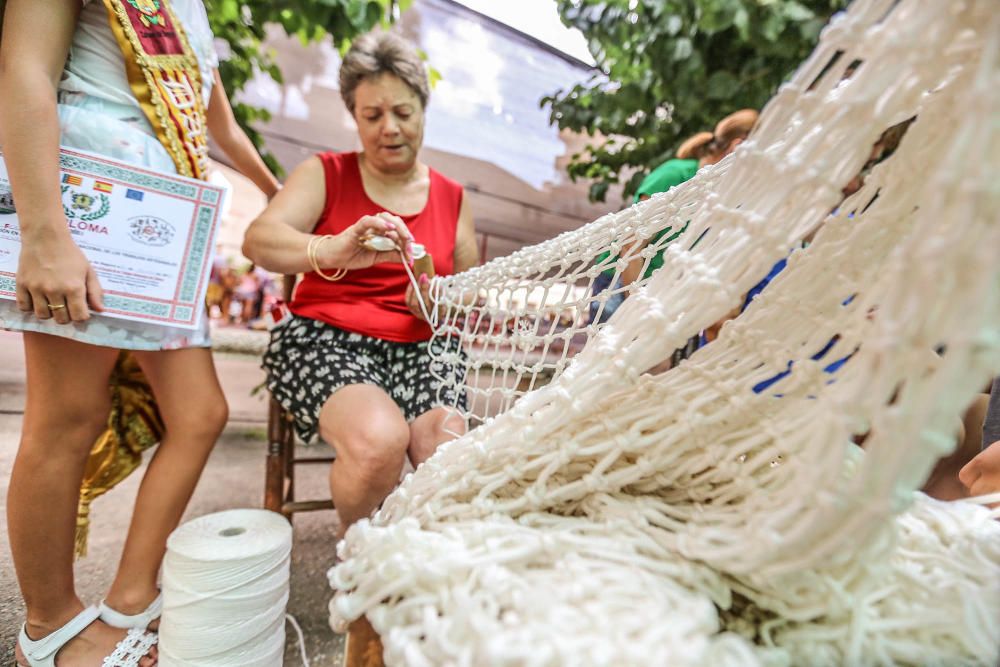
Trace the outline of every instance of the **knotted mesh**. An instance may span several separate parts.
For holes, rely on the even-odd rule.
[[[874,0],[856,3],[827,27],[815,52],[767,106],[755,133],[735,154],[672,191],[553,240],[436,283],[437,334],[467,349],[473,413],[489,403],[497,415],[441,449],[390,496],[374,519],[352,527],[340,551],[346,560],[331,572],[333,621],[367,615],[384,640],[387,664],[426,665],[729,665],[996,664],[1000,633],[1000,527],[987,509],[970,503],[938,503],[915,492],[936,460],[954,447],[953,421],[1000,365],[1000,119],[1000,20],[994,0]],[[535,310],[516,296],[596,277],[592,259],[602,251],[653,254],[662,248],[627,249],[669,227],[686,231],[663,248],[665,267],[636,289],[606,325],[552,326],[561,315],[585,310],[590,300],[567,288]],[[787,256],[788,266],[714,341],[668,372],[651,373],[685,341],[732,311],[777,261]],[[841,188],[859,172],[884,129],[916,116],[893,156],[876,166],[861,190],[842,202]]]

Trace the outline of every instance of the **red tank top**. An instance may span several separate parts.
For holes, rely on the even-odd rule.
[[[306,273],[297,288],[289,308],[296,315],[326,322],[341,329],[395,342],[414,342],[428,340],[432,334],[430,327],[411,313],[404,302],[409,279],[401,263],[383,263],[364,269],[350,270],[342,280],[333,282],[322,279],[313,272]],[[430,182],[427,203],[422,211],[413,216],[401,216],[417,242],[423,244],[432,256],[436,275],[451,275],[454,271],[454,253],[456,232],[463,191],[459,184],[430,169]],[[330,153],[318,154],[324,167],[326,186],[325,208],[314,230],[316,234],[338,234],[365,215],[373,215],[387,210],[371,200],[364,189],[356,153]]]

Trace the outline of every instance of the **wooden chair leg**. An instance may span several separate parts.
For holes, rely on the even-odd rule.
[[[279,404],[271,398],[269,407],[268,430],[268,449],[265,476],[265,489],[264,508],[284,515],[290,519],[288,515],[283,512],[285,483],[289,457],[286,449],[287,431],[289,427],[284,418],[284,412]]]
[[[343,667],[384,667],[383,656],[383,648],[379,636],[372,627],[366,617],[364,615],[350,624],[345,644],[345,655]]]
[[[295,436],[290,414],[283,414],[286,420],[286,430],[284,443],[285,461],[285,468],[284,475],[287,485],[284,497],[283,508],[283,513],[291,522],[293,512],[285,509],[291,506],[295,503]]]

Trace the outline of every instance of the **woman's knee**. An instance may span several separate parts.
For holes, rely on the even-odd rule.
[[[410,426],[410,434],[409,453],[414,465],[418,465],[434,454],[439,445],[465,433],[466,427],[464,419],[459,415],[442,408],[435,408],[419,416]]]
[[[34,442],[53,453],[61,449],[52,445],[58,444],[67,445],[72,450],[91,450],[96,439],[107,428],[111,407],[110,400],[106,392],[96,396],[83,394],[66,398],[57,402],[28,405],[25,411],[22,435],[22,446],[30,447]]]
[[[384,478],[388,479],[398,475],[405,458],[409,440],[409,430],[404,421],[395,422],[376,420],[370,420],[346,429],[338,429],[323,438],[333,443],[338,453],[345,463],[354,469],[354,473],[369,482]],[[321,432],[334,429],[323,429],[321,423]]]

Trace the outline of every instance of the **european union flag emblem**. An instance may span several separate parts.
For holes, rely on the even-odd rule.
[[[141,191],[131,189],[127,189],[126,194],[126,198],[131,199],[138,201],[142,201],[145,194]]]

